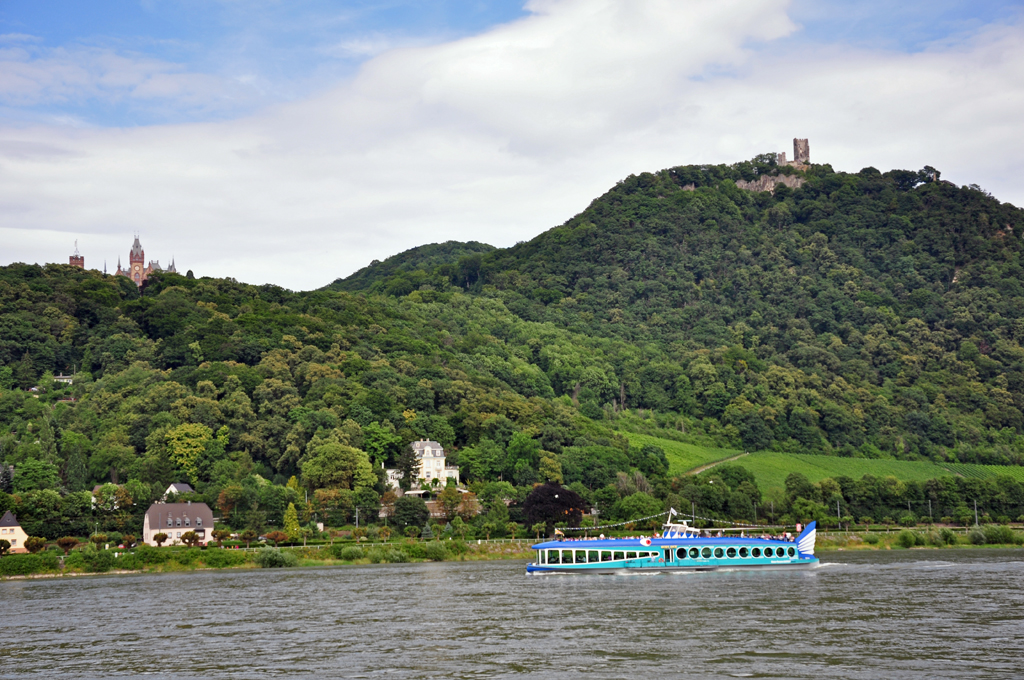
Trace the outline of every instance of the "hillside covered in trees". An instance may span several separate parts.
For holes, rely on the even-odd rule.
[[[1024,460],[1024,294],[1021,259],[1024,213],[978,189],[943,183],[935,170],[839,173],[821,164],[800,172],[763,157],[730,166],[687,166],[627,178],[564,225],[507,250],[452,242],[396,256],[318,291],[302,293],[223,280],[155,274],[140,291],[129,280],[61,265],[0,267],[0,461],[16,467],[13,483],[0,502],[28,519],[70,526],[89,514],[85,491],[104,481],[123,485],[108,508],[146,505],[173,481],[187,481],[235,527],[280,523],[289,502],[345,520],[356,504],[372,509],[384,492],[381,465],[396,466],[411,440],[430,437],[444,444],[496,524],[513,513],[534,483],[550,479],[571,485],[607,516],[641,516],[693,491],[693,481],[669,478],[665,454],[655,446],[633,447],[617,432],[638,427],[680,440],[723,447],[859,457],[1020,465]],[[783,172],[801,176],[804,185],[770,192],[741,191],[736,182]],[[53,373],[78,373],[71,387],[52,382]],[[729,513],[729,498],[707,511]],[[1016,516],[1014,500],[998,510]]]

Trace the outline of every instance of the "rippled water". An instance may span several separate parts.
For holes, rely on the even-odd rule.
[[[813,678],[1007,678],[1024,676],[1024,551],[825,552],[822,567],[811,572],[711,573],[652,576],[525,576],[522,562],[401,564],[290,570],[209,571],[158,575],[105,576],[0,582],[0,677],[100,677],[146,675],[157,677],[398,677],[407,678],[519,676],[620,678],[643,674],[649,678],[758,677]]]

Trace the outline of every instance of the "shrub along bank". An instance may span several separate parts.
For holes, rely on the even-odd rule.
[[[273,548],[269,546],[252,550],[237,550],[214,548],[156,548],[144,545],[125,551],[96,549],[93,545],[76,550],[63,557],[59,550],[48,550],[35,554],[14,554],[0,558],[0,577],[36,575],[63,575],[101,573],[116,571],[141,571],[156,572],[201,569],[245,568],[273,568],[357,563],[370,564],[427,561],[478,560],[527,558],[531,553],[529,546],[532,542],[477,542],[452,541],[402,541],[389,544],[361,545],[342,543],[320,547]]]
[[[947,527],[928,529],[920,531],[908,529],[890,532],[852,532],[818,533],[817,548],[822,550],[839,549],[843,550],[856,549],[893,549],[965,547],[1019,547],[1024,545],[1024,533],[1007,526],[988,525],[960,531]]]

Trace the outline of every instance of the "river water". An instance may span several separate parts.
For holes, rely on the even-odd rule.
[[[144,675],[156,678],[338,677],[343,678],[537,677],[650,678],[758,677],[802,678],[1024,678],[1024,550],[921,551],[834,552],[821,554],[823,566],[810,572],[710,573],[650,576],[525,576],[522,562],[392,564],[311,569],[220,571],[9,581],[0,583],[0,678],[90,678]]]

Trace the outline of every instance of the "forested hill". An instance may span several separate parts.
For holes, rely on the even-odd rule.
[[[1024,463],[1024,291],[1021,281],[1022,210],[995,200],[977,187],[953,187],[934,172],[776,168],[768,156],[730,166],[689,166],[627,178],[567,223],[512,249],[441,243],[333,287],[365,281],[366,290],[296,292],[230,280],[157,274],[140,291],[127,279],[61,265],[0,267],[0,462],[15,466],[14,492],[0,495],[0,510],[10,506],[37,526],[66,533],[74,517],[88,517],[87,489],[104,481],[129,482],[124,491],[141,509],[171,482],[189,481],[234,527],[281,523],[288,500],[313,499],[343,521],[355,501],[371,514],[383,490],[380,464],[397,465],[409,443],[418,438],[438,439],[461,468],[462,476],[506,500],[522,500],[534,482],[563,479],[602,507],[602,517],[650,515],[688,482],[668,479],[666,455],[655,447],[631,447],[617,432],[631,428],[707,445],[861,457]],[[740,190],[737,184],[782,173],[804,182],[772,193]],[[52,374],[78,370],[73,387],[53,383]],[[497,523],[509,508],[500,499],[489,505]],[[618,501],[636,503],[632,510],[610,511]],[[475,252],[450,260],[463,245]]]
[[[376,261],[345,278],[336,280],[324,288],[325,290],[346,291],[367,290],[380,281],[387,280],[402,272],[413,272],[419,270],[431,270],[443,264],[454,264],[462,257],[494,250],[494,246],[474,241],[464,242],[449,241],[442,243],[427,244],[410,249],[381,261]],[[392,290],[391,293],[406,294],[409,290]]]
[[[1020,462],[1024,399],[1024,293],[1021,260],[1024,212],[973,187],[958,187],[941,180],[936,170],[840,173],[820,164],[800,173],[765,156],[732,166],[687,166],[629,177],[565,224],[513,248],[468,257],[430,271],[404,272],[370,286],[373,292],[458,288],[498,301],[518,317],[592,337],[601,354],[582,349],[565,357],[546,347],[537,358],[558,393],[577,392],[583,410],[593,416],[625,395],[626,405],[708,419],[701,429],[711,433],[723,427],[728,440],[748,448],[838,451],[845,455],[888,455]],[[781,185],[773,193],[738,190],[737,183],[779,173],[801,176],[805,183],[795,190]]]

